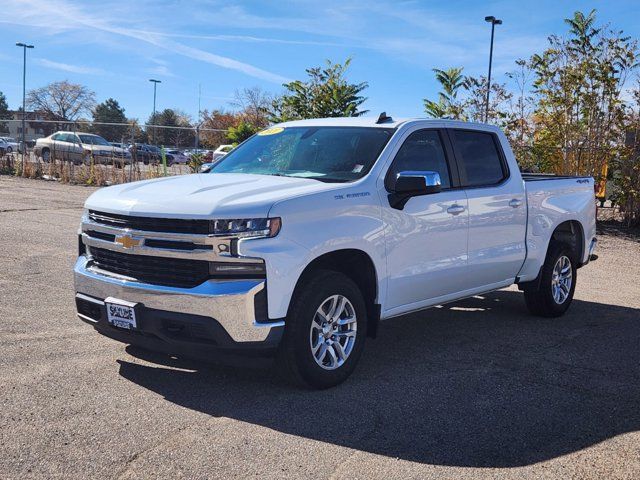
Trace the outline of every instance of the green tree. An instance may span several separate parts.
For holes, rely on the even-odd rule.
[[[462,73],[463,67],[455,67],[444,70],[438,69],[433,69],[436,79],[441,86],[441,90],[438,94],[438,99],[435,101],[428,99],[423,100],[426,113],[430,116],[436,118],[442,118],[444,117],[465,120],[464,107],[463,103],[459,101],[458,94],[465,85],[465,78]]]
[[[6,119],[10,119],[11,117],[5,95],[0,91],[0,131],[7,131],[7,126],[6,122],[2,122],[1,120]]]
[[[156,112],[155,117],[152,114],[147,123],[146,132],[149,139],[153,141],[155,129],[156,144],[167,146],[189,146],[193,145],[195,136],[195,131],[189,117],[184,113],[176,109],[166,109],[161,112]],[[156,128],[155,125],[165,127],[175,127],[173,128]]]
[[[127,123],[127,119],[125,115],[125,110],[114,98],[110,98],[105,101],[97,105],[93,111],[93,124],[92,128],[93,132],[105,138],[110,141],[120,141],[123,137],[127,139],[130,135],[130,128],[126,125],[102,125],[98,123]]]
[[[236,145],[242,142],[250,137],[256,133],[261,129],[247,122],[242,121],[236,126],[230,127],[227,133],[226,137],[232,144]]]
[[[621,93],[627,77],[637,66],[637,43],[622,33],[596,25],[596,10],[586,14],[578,11],[564,22],[569,26],[569,37],[549,36],[549,47],[543,53],[532,56],[530,63],[534,76],[533,88],[537,99],[537,105],[533,115],[536,125],[536,146],[544,155],[545,163],[556,173],[572,173],[589,174],[602,181],[606,175],[607,164],[618,155],[617,146],[621,146],[625,113],[625,106]]]
[[[627,109],[625,123],[625,143],[624,148],[612,161],[610,167],[613,188],[609,195],[615,203],[619,206],[627,225],[640,225],[640,79],[631,93],[634,101],[633,108]]]
[[[286,93],[272,101],[270,112],[270,121],[277,122],[298,119],[333,117],[344,117],[359,116],[365,114],[368,110],[360,110],[361,105],[368,99],[360,94],[368,87],[368,82],[356,83],[351,83],[344,77],[350,65],[352,59],[347,59],[343,64],[333,63],[327,59],[325,67],[316,67],[307,69],[308,81],[298,80],[285,84]]]

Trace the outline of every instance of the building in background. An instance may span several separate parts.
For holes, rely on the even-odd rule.
[[[57,130],[57,123],[47,123],[45,122],[58,119],[48,118],[47,114],[40,112],[34,112],[26,111],[25,138],[28,144],[38,138],[47,136]],[[14,138],[21,141],[22,137],[22,124],[23,114],[22,110],[9,111],[11,118],[0,120],[0,135]]]

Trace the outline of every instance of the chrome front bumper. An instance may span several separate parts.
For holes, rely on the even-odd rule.
[[[88,261],[85,256],[79,256],[74,268],[74,278],[76,295],[86,295],[100,302],[109,297],[142,304],[148,308],[172,312],[203,316],[213,318],[223,327],[234,342],[264,342],[273,328],[284,326],[284,321],[266,322],[257,322],[255,302],[257,295],[265,289],[265,280],[209,280],[193,288],[178,288],[140,283],[121,279],[100,274],[87,268]]]

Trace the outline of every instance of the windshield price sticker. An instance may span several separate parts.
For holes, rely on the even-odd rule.
[[[265,136],[277,134],[282,132],[285,129],[282,127],[273,127],[262,131],[257,134],[259,136]]]

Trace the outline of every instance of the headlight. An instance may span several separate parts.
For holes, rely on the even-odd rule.
[[[238,238],[261,237],[275,237],[278,233],[281,227],[281,219],[277,217],[275,218],[241,219],[219,220],[210,221],[209,232],[215,235],[228,236],[233,236]]]

